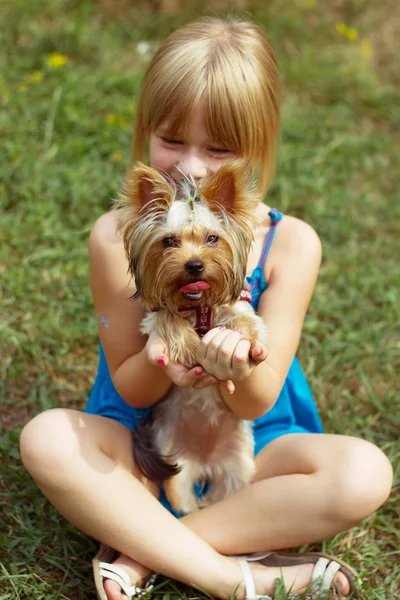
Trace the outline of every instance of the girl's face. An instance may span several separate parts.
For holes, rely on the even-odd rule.
[[[150,135],[150,165],[162,170],[178,182],[185,176],[190,174],[195,180],[199,180],[207,174],[214,173],[225,163],[239,157],[236,153],[212,140],[208,137],[205,126],[204,109],[201,103],[193,110],[186,134],[167,135],[163,126]]]

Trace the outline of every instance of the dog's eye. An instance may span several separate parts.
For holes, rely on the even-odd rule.
[[[164,238],[162,241],[164,248],[176,247],[180,246],[179,245],[177,241],[174,237],[171,236]]]
[[[214,235],[211,235],[207,237],[207,243],[211,244],[215,244],[217,243],[219,239],[218,236]]]

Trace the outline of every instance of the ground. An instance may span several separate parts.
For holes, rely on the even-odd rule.
[[[59,517],[42,496],[21,466],[18,448],[19,431],[31,416],[54,405],[83,408],[97,367],[97,337],[88,279],[87,238],[91,225],[116,196],[130,153],[131,126],[139,81],[150,54],[161,38],[182,21],[202,11],[188,3],[182,15],[161,15],[146,11],[146,3],[45,0],[41,3],[8,2],[1,16],[0,87],[0,128],[4,158],[0,164],[0,270],[2,285],[0,300],[0,383],[1,453],[0,498],[2,529],[0,537],[0,599],[28,598],[49,600],[95,598],[89,564],[97,545]],[[314,547],[346,559],[362,573],[365,599],[394,600],[400,589],[396,568],[400,544],[398,529],[398,375],[400,355],[396,326],[400,320],[398,249],[400,214],[397,141],[400,121],[398,45],[399,10],[394,2],[272,0],[267,4],[248,1],[247,9],[265,28],[278,55],[285,91],[283,140],[276,178],[267,202],[310,223],[321,236],[324,256],[318,284],[306,321],[298,354],[317,401],[327,431],[357,435],[378,444],[391,459],[395,469],[395,483],[392,496],[383,508],[354,529]],[[165,581],[157,595],[194,597],[202,594]]]

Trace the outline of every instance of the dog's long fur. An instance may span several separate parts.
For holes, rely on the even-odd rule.
[[[141,324],[141,331],[148,335],[155,330],[165,341],[169,349],[170,360],[192,367],[197,365],[197,352],[200,339],[196,331],[196,307],[211,308],[211,327],[220,326],[240,330],[254,347],[257,341],[266,344],[266,328],[261,318],[256,315],[248,302],[238,301],[244,282],[248,255],[253,239],[254,216],[258,198],[250,179],[250,170],[243,160],[225,165],[195,188],[192,181],[179,188],[155,169],[139,164],[129,174],[119,200],[118,227],[122,234],[131,272],[134,277],[137,291],[134,297],[140,297],[147,314]],[[167,396],[154,407],[150,418],[142,422],[134,432],[134,456],[139,467],[149,479],[163,481],[167,496],[175,512],[187,513],[222,499],[249,483],[254,472],[252,425],[238,418],[227,406],[216,387],[197,390],[172,386]],[[194,483],[206,480],[210,483],[209,493],[200,500],[193,491]],[[207,289],[198,291],[198,283],[210,285]]]

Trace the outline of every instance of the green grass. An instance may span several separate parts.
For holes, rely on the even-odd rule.
[[[97,545],[57,515],[22,468],[18,448],[19,432],[30,416],[53,406],[84,407],[96,369],[97,337],[88,280],[87,237],[94,220],[107,209],[117,193],[129,157],[131,128],[137,90],[147,57],[136,53],[137,42],[150,40],[151,46],[193,12],[188,8],[182,17],[153,15],[121,1],[116,3],[51,0],[40,2],[0,2],[0,127],[2,154],[0,165],[0,312],[1,517],[0,542],[0,599],[94,599],[90,562]],[[323,241],[324,257],[320,277],[305,325],[299,355],[321,411],[327,431],[359,436],[378,444],[391,459],[395,470],[395,488],[385,507],[352,530],[314,547],[345,558],[360,571],[367,600],[394,600],[399,592],[398,562],[399,546],[398,520],[399,458],[398,378],[400,354],[396,328],[400,320],[398,249],[400,213],[397,149],[400,122],[397,72],[392,63],[382,58],[382,28],[400,17],[389,13],[395,4],[384,0],[372,8],[364,1],[334,2],[272,0],[267,5],[250,3],[249,11],[263,23],[277,52],[285,85],[284,139],[277,179],[268,202],[313,224]],[[164,581],[157,594],[167,600],[171,597],[202,597],[198,592]],[[68,57],[68,63],[59,67],[48,66],[48,57],[55,51]],[[341,22],[358,31],[358,39],[351,40],[335,28]],[[386,37],[383,56],[393,56],[389,51]]]

